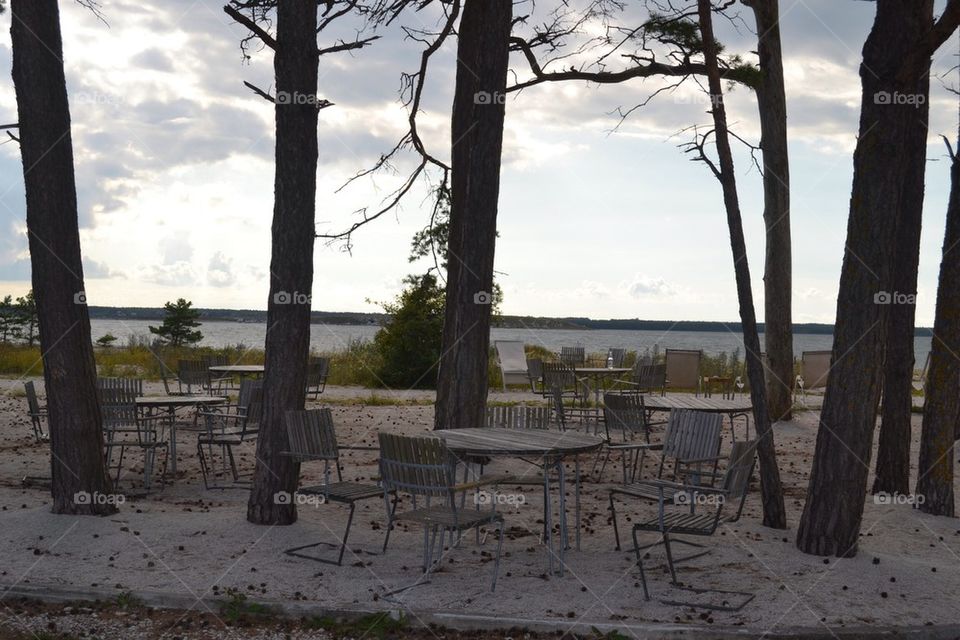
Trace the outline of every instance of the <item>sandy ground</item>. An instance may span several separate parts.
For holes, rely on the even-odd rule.
[[[796,414],[794,422],[777,424],[776,431],[790,530],[778,531],[762,527],[756,477],[742,517],[705,541],[713,553],[680,566],[679,577],[705,587],[753,591],[757,598],[736,614],[660,604],[661,598],[689,600],[691,596],[670,586],[658,548],[646,562],[653,601],[645,602],[630,553],[616,551],[607,508],[607,488],[617,482],[619,469],[609,466],[603,477],[584,480],[582,550],[569,552],[564,577],[547,576],[547,552],[538,540],[543,514],[541,493],[532,487],[502,489],[522,493],[527,503],[505,508],[508,532],[497,590],[489,592],[493,539],[478,547],[472,534],[444,554],[442,565],[430,581],[385,602],[383,593],[418,579],[423,536],[417,531],[395,530],[387,555],[375,555],[383,540],[385,519],[383,501],[373,500],[359,504],[347,558],[341,568],[282,555],[284,548],[319,540],[335,541],[345,525],[347,508],[337,505],[301,507],[299,522],[287,527],[260,527],[245,522],[246,491],[204,491],[195,454],[195,433],[179,432],[179,475],[160,492],[137,498],[140,460],[132,459],[119,488],[127,497],[118,515],[102,519],[50,515],[48,494],[43,488],[22,488],[22,477],[48,474],[48,447],[32,442],[20,381],[2,380],[0,388],[0,588],[16,585],[113,588],[118,595],[130,590],[176,592],[198,598],[237,591],[255,598],[301,600],[348,608],[400,608],[415,619],[418,612],[434,611],[555,621],[558,631],[576,622],[626,624],[650,622],[746,627],[761,633],[801,627],[829,630],[861,626],[947,624],[960,622],[960,521],[928,516],[908,506],[866,503],[859,554],[853,559],[818,558],[798,553],[793,543],[806,488],[818,416],[814,410]],[[379,430],[411,434],[427,432],[432,423],[432,406],[347,405],[346,398],[370,398],[367,389],[330,388],[321,399],[332,401],[340,444],[374,444]],[[344,478],[367,480],[377,472],[374,452],[351,451],[344,454]],[[630,519],[656,514],[654,504],[638,502],[620,502],[622,532]],[[487,470],[524,473],[523,462],[497,460]],[[533,394],[496,392],[491,399],[538,402]],[[254,447],[239,452],[241,467],[251,470]],[[321,465],[304,466],[304,482],[319,478]],[[430,401],[429,392],[401,392],[405,400]],[[919,416],[914,416],[914,440],[919,436]],[[647,477],[656,470],[648,457]]]

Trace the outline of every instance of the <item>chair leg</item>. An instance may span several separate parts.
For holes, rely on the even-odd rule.
[[[327,546],[337,548],[336,544],[330,543],[323,541],[300,546],[284,550],[283,554],[329,564],[333,564],[338,566],[342,566],[342,560],[346,550],[356,507],[355,503],[350,503],[350,509],[345,531],[340,541],[338,557],[336,561],[329,559],[310,555],[299,552],[305,549],[313,548],[319,546]]]
[[[492,581],[491,592],[495,591],[499,570],[502,548],[504,537],[505,522],[500,522],[497,549],[495,560],[493,580]]]
[[[663,535],[663,540],[667,557],[668,565],[671,576],[671,584],[677,584],[677,581],[670,543],[670,539],[668,534],[664,532]]]
[[[614,501],[614,497],[612,491],[609,495],[610,510],[612,518],[616,544],[615,545],[615,550],[620,552],[621,548],[618,527]]]
[[[201,471],[205,489],[209,491],[209,487],[207,475],[208,470],[206,461],[203,449],[203,445],[198,441],[197,448],[198,459],[200,463]]]
[[[642,560],[641,550],[637,536],[637,529],[633,528],[632,535],[636,557],[636,564],[639,569],[644,595],[644,599],[649,602],[650,598],[644,570]]]
[[[384,498],[388,518],[386,528],[386,533],[382,549],[382,553],[386,553],[393,525],[393,520],[399,496],[398,494],[395,494],[391,505],[387,496],[385,493]]]

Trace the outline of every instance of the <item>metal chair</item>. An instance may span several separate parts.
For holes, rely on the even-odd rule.
[[[561,362],[569,367],[573,367],[582,366],[585,362],[586,359],[584,347],[561,347],[561,351],[559,355]]]
[[[636,394],[649,393],[658,393],[665,396],[666,378],[666,364],[657,365],[647,364],[635,364],[628,378],[616,380],[615,382],[624,387],[623,391]]]
[[[647,451],[663,449],[662,444],[651,444],[650,427],[642,396],[631,394],[619,394],[609,393],[604,395],[604,405],[603,409],[605,444],[603,452],[604,458],[600,473],[601,477],[612,453],[620,453],[622,457],[623,483],[625,485],[634,480],[642,465]]]
[[[140,415],[136,403],[137,393],[135,384],[110,383],[99,389],[102,410],[105,444],[105,457],[108,468],[112,465],[113,450],[119,448],[116,480],[119,484],[124,455],[127,448],[140,448],[144,454],[144,489],[149,491],[152,485],[152,478],[158,449],[164,451],[164,461],[161,473],[161,486],[165,485],[165,476],[169,453],[169,444],[163,429],[164,423],[170,420],[169,416],[161,414],[149,416]]]
[[[574,369],[564,363],[554,362],[542,362],[542,382],[543,388],[551,397],[558,388],[562,395],[574,398],[584,404],[589,397],[589,389],[585,389],[585,382],[577,377]]]
[[[705,555],[707,551],[683,558],[674,559],[670,543],[680,543],[698,547],[703,545],[680,539],[671,539],[674,535],[697,536],[712,536],[723,522],[733,522],[740,518],[755,463],[757,440],[733,443],[726,470],[721,483],[717,488],[660,481],[650,483],[659,490],[657,516],[636,523],[632,530],[634,549],[646,600],[650,600],[642,559],[643,551],[662,543],[665,548],[672,585],[697,594],[712,593],[743,596],[744,600],[737,606],[718,605],[669,601],[663,603],[678,606],[693,606],[723,611],[739,611],[756,595],[748,592],[678,587],[675,563]],[[637,536],[638,532],[651,532],[660,534],[660,540],[652,544],[640,546]],[[689,504],[680,509],[668,511],[667,507],[672,504],[681,505],[672,497],[682,492]],[[738,504],[736,513],[729,518],[723,519],[724,507],[729,504]],[[696,513],[696,506],[700,503],[717,506],[712,512]]]
[[[251,385],[248,403],[245,409],[230,412],[202,411],[205,421],[206,431],[198,434],[197,449],[205,489],[219,489],[238,488],[249,486],[249,481],[242,481],[238,470],[232,448],[255,442],[258,432],[262,409],[262,385]],[[206,446],[212,459],[212,451],[214,447],[221,447],[229,464],[233,481],[233,485],[210,485],[208,481],[209,465],[203,450]]]
[[[48,419],[48,414],[46,406],[40,405],[33,381],[26,381],[24,385],[28,407],[28,414],[31,420],[34,437],[37,443],[50,439],[48,435],[44,430],[42,422]]]
[[[672,472],[670,479],[675,480],[680,476],[691,478],[690,483],[712,485],[715,479],[721,440],[722,418],[721,414],[682,410],[671,410],[662,447],[656,480],[663,480],[667,461],[671,460]],[[616,550],[621,549],[614,497],[618,495],[648,500],[657,500],[662,496],[672,500],[674,492],[668,488],[664,490],[652,485],[650,481],[641,481],[610,488],[609,493],[609,502],[616,542]]]
[[[339,451],[331,412],[329,408],[286,412],[284,418],[290,449],[280,453],[301,463],[312,461],[324,461],[324,479],[321,485],[302,486],[296,491],[300,494],[315,496],[321,499],[324,504],[334,502],[350,505],[350,509],[345,530],[339,545],[339,553],[336,560],[306,554],[301,551],[323,545],[335,548],[338,546],[327,542],[318,542],[287,549],[284,554],[330,564],[341,565],[349,536],[357,502],[368,499],[382,497],[384,489],[378,485],[343,481],[339,460]],[[331,482],[331,461],[336,470],[337,482]]]
[[[330,366],[330,359],[327,357],[310,357],[308,364],[307,372],[306,395],[309,396],[312,394],[315,400],[324,392],[329,374]]]
[[[497,527],[499,533],[491,589],[495,590],[505,529],[503,516],[495,511],[497,501],[491,500],[491,511],[481,511],[479,505],[475,511],[459,508],[457,495],[496,482],[487,480],[456,484],[456,459],[440,439],[408,437],[380,432],[379,436],[380,452],[380,471],[383,494],[388,516],[388,530],[383,549],[387,549],[391,529],[394,522],[406,522],[422,525],[424,529],[423,577],[413,584],[390,592],[387,596],[420,584],[435,565],[434,556],[442,553],[446,533],[460,535],[464,530],[477,529],[478,540],[480,528],[485,525]],[[412,510],[398,512],[389,505],[391,492],[409,494],[412,498]],[[437,533],[441,538],[437,546]]]

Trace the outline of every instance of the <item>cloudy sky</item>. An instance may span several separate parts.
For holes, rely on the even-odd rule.
[[[62,2],[66,73],[71,104],[87,294],[90,305],[155,306],[185,296],[201,307],[266,308],[273,185],[272,107],[242,85],[273,86],[270,51],[258,51],[245,63],[238,45],[246,30],[231,22],[214,0],[102,1],[105,24],[79,5]],[[510,314],[721,320],[738,319],[732,262],[719,186],[702,164],[690,162],[677,146],[688,138],[677,131],[710,120],[695,84],[660,97],[618,126],[617,107],[632,107],[660,86],[655,80],[618,85],[556,84],[531,88],[508,98],[497,252],[498,279],[505,292],[503,311]],[[791,148],[795,320],[832,323],[845,233],[859,104],[858,63],[876,5],[856,0],[781,0]],[[318,232],[341,230],[356,220],[359,207],[375,208],[403,179],[412,159],[399,158],[394,171],[340,186],[391,148],[405,130],[406,111],[399,100],[402,73],[416,69],[421,43],[404,39],[399,26],[434,29],[439,15],[429,9],[405,17],[373,46],[356,53],[321,58],[320,94],[337,105],[321,112],[319,129]],[[428,221],[429,208],[422,187],[399,211],[357,232],[349,254],[341,245],[317,243],[314,308],[326,310],[377,310],[373,302],[395,296],[404,275],[428,266],[408,264],[409,238]],[[920,324],[931,325],[948,186],[948,168],[940,135],[956,132],[957,104],[942,85],[955,83],[956,37],[939,52],[934,70],[918,315]],[[0,144],[0,294],[22,295],[30,287],[22,172],[17,144]],[[429,147],[439,157],[448,158],[455,43],[450,41],[431,66],[420,127]],[[760,176],[743,149],[736,158],[757,306],[762,311],[763,224]],[[7,11],[0,22],[0,122],[16,121]],[[743,138],[758,139],[755,98],[742,88],[727,97],[731,120]],[[745,25],[717,24],[722,40],[751,60],[752,19],[745,12]],[[357,23],[320,37],[323,46],[356,31]],[[526,77],[522,59],[511,61],[518,78]],[[530,13],[530,3],[519,3],[516,13]]]

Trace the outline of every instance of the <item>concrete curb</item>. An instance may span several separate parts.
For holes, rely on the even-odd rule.
[[[264,606],[284,618],[327,617],[343,620],[359,619],[374,614],[388,612],[394,619],[404,616],[412,627],[435,626],[453,630],[493,630],[506,631],[517,629],[543,633],[556,633],[559,629],[566,633],[597,637],[597,633],[606,634],[616,631],[631,638],[642,639],[681,639],[742,640],[752,638],[771,638],[779,640],[864,640],[876,638],[891,639],[955,640],[960,638],[960,624],[901,627],[821,627],[805,628],[795,627],[769,631],[737,627],[648,623],[570,622],[560,620],[491,616],[384,608],[332,608],[313,602],[254,598],[250,600]],[[120,593],[115,589],[25,585],[0,585],[0,601],[21,598],[48,603],[102,602],[115,600]],[[216,597],[196,598],[187,594],[151,591],[125,591],[145,605],[151,608],[218,612],[227,599]]]

